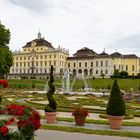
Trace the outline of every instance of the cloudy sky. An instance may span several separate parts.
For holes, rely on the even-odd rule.
[[[98,53],[100,53],[105,49],[108,54],[115,52],[113,51],[118,51],[124,54],[129,54],[134,53],[140,56],[140,50],[139,52],[140,42],[140,0],[0,0],[0,20],[6,27],[10,29],[11,33],[11,37],[10,48],[13,50],[18,50],[22,48],[27,42],[37,38],[37,34],[39,30],[40,30],[43,37],[50,42],[51,42],[54,47],[58,47],[58,45],[67,49],[69,49],[70,54],[74,53],[79,49],[83,47],[87,47],[94,50]]]

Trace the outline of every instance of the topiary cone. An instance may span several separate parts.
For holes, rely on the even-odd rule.
[[[120,89],[118,85],[117,80],[114,80],[113,86],[112,87],[111,92],[108,103],[106,110],[106,112],[108,115],[117,116],[121,116],[125,115],[126,111],[125,102],[121,93]]]

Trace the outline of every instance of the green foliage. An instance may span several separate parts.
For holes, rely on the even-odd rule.
[[[139,91],[140,89],[140,83],[138,89]]]
[[[138,73],[137,76],[140,77],[140,73]]]
[[[12,52],[10,51],[8,46],[10,39],[10,33],[9,29],[6,29],[5,26],[0,23],[0,57],[1,55],[0,60],[0,78],[4,78],[4,76],[8,74],[11,66],[12,66],[13,60],[12,56]]]
[[[3,78],[4,78],[4,75],[8,74],[11,66],[12,66],[13,62],[12,53],[11,51],[5,48],[0,48],[0,57],[1,55],[0,60],[0,77]]]
[[[9,29],[6,29],[4,25],[1,24],[1,21],[0,23],[0,48],[4,48],[8,49],[8,45],[10,40],[10,33]]]
[[[0,105],[2,101],[2,97],[0,95]]]
[[[119,70],[117,68],[114,72],[114,76],[117,77],[121,76],[120,75]]]
[[[107,89],[110,90],[111,88],[110,84],[109,86],[108,84]]]
[[[33,82],[32,84],[32,88],[34,89],[35,88],[35,84]]]
[[[112,87],[110,96],[106,110],[106,112],[108,115],[117,116],[121,116],[125,115],[126,111],[125,104],[124,100],[118,85],[117,80],[115,80]]]
[[[10,133],[9,138],[8,136],[9,140],[25,140],[25,139],[21,132],[19,132],[15,131],[15,132]]]
[[[53,69],[54,69],[52,65],[51,64],[50,76],[49,83],[48,81],[49,89],[47,93],[47,97],[49,102],[50,103],[46,105],[45,108],[45,112],[52,112],[56,111],[57,107],[57,104],[53,96],[55,91],[55,86],[53,84],[54,80],[53,73]]]
[[[128,72],[124,71],[122,71],[121,70],[120,75],[122,78],[126,78],[128,76]]]

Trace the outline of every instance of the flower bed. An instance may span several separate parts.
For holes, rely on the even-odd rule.
[[[25,106],[21,106],[13,104],[14,105],[11,105],[7,106],[7,110],[6,110],[5,114],[9,115],[13,115],[14,117],[6,121],[1,120],[0,123],[0,140],[31,140],[34,136],[34,131],[40,128],[40,117],[38,113],[33,108]],[[17,120],[17,126],[19,131],[11,131],[11,129],[8,129],[7,125],[10,125],[16,118]]]
[[[3,88],[7,88],[8,86],[8,81],[4,79],[1,79],[0,81],[0,85],[4,86],[3,87]]]

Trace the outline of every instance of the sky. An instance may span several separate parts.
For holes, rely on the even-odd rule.
[[[0,22],[10,29],[11,33],[11,38],[9,46],[12,51],[21,49],[26,43],[36,38],[39,31],[40,30],[43,38],[44,36],[46,40],[52,43],[52,45],[56,48],[60,45],[62,48],[69,49],[70,56],[83,47],[87,47],[98,53],[102,53],[105,48],[106,53],[110,54],[117,51],[123,54],[135,54],[140,57],[140,53],[139,49],[140,45],[140,8],[140,0],[0,0]]]

